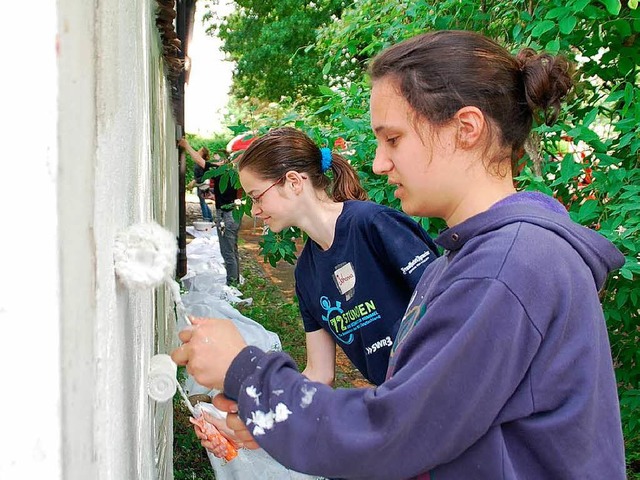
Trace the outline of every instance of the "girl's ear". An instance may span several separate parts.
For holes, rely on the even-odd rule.
[[[285,187],[294,189],[292,190],[297,194],[302,191],[303,181],[306,177],[303,176],[295,170],[290,170],[292,171],[287,172],[285,176],[285,182],[290,185],[285,185]]]
[[[483,140],[486,134],[487,126],[486,120],[481,110],[473,106],[467,106],[462,108],[455,114],[454,118],[458,125],[457,132],[457,143],[460,147],[469,149],[477,147]]]

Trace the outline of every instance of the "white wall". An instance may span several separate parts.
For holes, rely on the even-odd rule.
[[[35,1],[28,8],[15,2],[3,6],[3,42],[9,42],[14,53],[10,65],[4,64],[0,78],[1,109],[3,121],[0,137],[3,148],[0,163],[0,218],[2,223],[0,242],[0,324],[3,329],[0,356],[3,372],[0,400],[0,426],[4,438],[0,452],[0,479],[43,478],[61,478],[60,352],[59,345],[60,307],[58,264],[58,220],[56,212],[56,183],[58,167],[56,126],[57,114],[56,92],[57,88],[56,61],[56,15],[55,2]]]
[[[145,383],[149,360],[156,352],[168,352],[173,335],[172,302],[164,290],[129,292],[118,282],[113,269],[113,246],[116,233],[128,226],[153,219],[177,234],[178,177],[175,127],[160,59],[161,52],[154,20],[155,0],[49,1],[39,0],[26,3],[10,2],[3,12],[13,44],[21,47],[11,62],[11,73],[2,75],[3,118],[11,124],[2,137],[7,148],[0,169],[0,199],[5,235],[0,236],[2,275],[0,287],[0,322],[5,328],[0,358],[5,366],[5,387],[0,398],[0,422],[5,438],[0,456],[0,479],[38,478],[57,479],[133,479],[172,478],[171,405],[156,405],[147,397]],[[32,180],[37,180],[37,195],[30,194]],[[28,229],[24,219],[35,219],[35,226]]]

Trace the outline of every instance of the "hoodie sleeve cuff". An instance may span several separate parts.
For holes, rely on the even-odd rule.
[[[261,359],[267,354],[259,348],[254,346],[248,346],[243,349],[235,358],[232,362],[226,374],[224,381],[224,392],[225,396],[237,402],[239,396],[242,384],[246,378],[253,374]]]

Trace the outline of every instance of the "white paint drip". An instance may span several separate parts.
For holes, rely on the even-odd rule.
[[[302,396],[300,403],[300,408],[307,408],[312,402],[314,396],[317,391],[316,387],[311,387],[304,383],[301,388]]]
[[[276,406],[275,415],[275,422],[277,423],[282,422],[287,420],[288,418],[292,413],[285,404],[281,402]]]
[[[246,392],[249,397],[254,399],[257,407],[258,406],[260,405],[259,397],[263,394],[258,392],[256,388],[254,386],[250,386],[246,388]]]
[[[270,410],[269,412],[255,411],[251,411],[251,418],[247,422],[247,426],[252,422],[255,426],[252,433],[253,436],[262,435],[266,433],[266,430],[272,429],[274,424],[275,418],[274,412]]]
[[[285,404],[281,402],[276,407],[275,413],[271,410],[264,412],[257,410],[251,412],[251,418],[246,421],[247,426],[253,423],[254,427],[251,434],[254,436],[264,435],[269,430],[273,429],[275,423],[285,422],[292,413]]]

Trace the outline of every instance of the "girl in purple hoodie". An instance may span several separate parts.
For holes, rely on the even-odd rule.
[[[483,35],[462,31],[438,31],[417,36],[384,50],[371,64],[371,123],[378,142],[373,169],[387,177],[407,214],[443,218],[449,227],[435,240],[446,252],[425,270],[405,314],[392,351],[386,381],[373,389],[335,389],[303,378],[287,353],[267,353],[246,345],[230,320],[194,318],[194,327],[179,334],[183,344],[171,354],[202,384],[225,391],[226,398],[215,399],[218,406],[230,412],[226,421],[248,448],[261,447],[284,466],[306,473],[345,479],[625,479],[624,451],[615,379],[606,327],[598,295],[608,273],[624,264],[623,255],[603,236],[573,222],[558,201],[537,192],[516,192],[512,177],[536,113],[549,125],[556,119],[561,101],[572,86],[570,65],[562,58],[525,49],[515,56]]]

